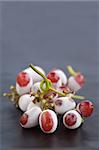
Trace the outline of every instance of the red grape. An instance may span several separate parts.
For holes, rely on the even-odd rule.
[[[27,86],[27,85],[30,81],[30,77],[29,77],[28,73],[24,72],[20,72],[17,76],[16,80],[18,84],[22,87]]]
[[[87,100],[81,102],[77,105],[77,109],[79,113],[80,112],[82,116],[87,117],[88,117],[92,114],[93,110],[93,103],[91,101]]]
[[[23,125],[25,125],[27,123],[28,119],[28,115],[27,114],[23,114],[20,119],[20,123]]]
[[[51,114],[47,111],[43,113],[41,119],[42,127],[44,131],[50,131],[53,127],[53,120]]]
[[[71,113],[67,114],[65,118],[65,122],[68,126],[72,126],[75,125],[75,124],[77,120],[77,118],[75,114]]]
[[[47,76],[48,79],[51,80],[52,83],[57,83],[60,78],[59,77],[54,71],[50,72],[49,73]]]
[[[78,73],[75,78],[75,79],[77,82],[77,84],[78,82],[81,87],[84,85],[85,81],[85,80],[84,76],[80,73]]]

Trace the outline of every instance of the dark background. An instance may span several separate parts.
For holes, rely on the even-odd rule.
[[[99,48],[98,41],[98,24],[99,26],[98,17],[99,17],[98,8],[99,2],[0,2],[0,48],[0,79],[1,93],[8,90],[9,86],[15,83],[16,74],[21,70],[27,67],[29,63],[33,63],[40,66],[44,68],[47,73],[51,68],[56,67],[62,68],[66,73],[66,65],[70,64],[71,65],[78,70],[80,70],[85,74],[86,78],[86,86],[78,93],[84,95],[93,102],[95,106],[95,110],[93,116],[87,119],[86,120],[82,127],[77,130],[72,131],[65,128],[63,126],[60,119],[59,125],[57,130],[54,134],[50,135],[45,135],[38,127],[31,129],[26,130],[21,128],[18,122],[21,112],[15,108],[8,99],[1,96],[0,101],[0,150],[23,149],[48,148],[55,149],[75,150],[99,150],[99,92],[98,94],[99,86],[99,69],[98,52]]]

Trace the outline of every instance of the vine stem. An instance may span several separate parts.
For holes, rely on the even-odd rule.
[[[47,77],[38,70],[31,64],[28,66],[30,67],[37,73],[41,76],[42,76],[44,80],[41,82],[40,87],[41,88],[43,92],[45,92],[49,90],[51,90],[55,92],[61,96],[65,96],[67,95],[63,93],[58,91],[53,88],[52,89],[52,84],[50,80],[46,78]],[[45,89],[44,86],[42,85],[46,84],[46,85]]]
[[[84,100],[86,98],[84,96],[76,95],[75,95],[70,96],[74,99],[79,100]]]
[[[30,67],[37,73],[41,76],[42,76],[42,77],[44,80],[48,80],[44,74],[37,69],[31,64],[28,66]]]
[[[77,75],[77,71],[76,73],[75,70],[69,65],[68,64],[67,69],[70,74],[70,75],[75,76]]]
[[[47,78],[47,77],[38,70],[31,64],[28,66],[30,67],[37,73],[41,76],[43,77],[41,78],[45,79],[41,81],[40,87],[44,93],[48,91],[49,90],[51,90],[56,93],[60,95],[61,96],[65,97],[66,96],[70,96],[70,94],[71,94],[71,98],[82,100],[85,98],[83,96],[75,95],[70,93],[69,95],[69,93],[65,93],[55,90],[57,89],[52,88],[52,82],[48,79]],[[68,66],[68,70],[70,71],[72,75],[77,74],[72,68],[71,66]],[[44,89],[44,84],[46,84],[46,86]]]
[[[61,96],[65,97],[67,94],[63,93],[58,91],[53,88],[50,87],[50,91],[51,90],[56,93],[60,95]]]

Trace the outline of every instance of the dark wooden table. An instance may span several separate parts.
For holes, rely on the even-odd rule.
[[[1,56],[0,85],[1,92],[0,103],[0,150],[16,150],[45,149],[54,149],[77,150],[99,150],[99,84],[99,75],[98,46],[98,6],[99,2],[0,2],[1,14],[1,19],[0,26],[2,30],[0,30],[1,34],[0,47]],[[61,117],[59,117],[59,124],[57,130],[54,134],[49,135],[43,134],[39,127],[34,128],[30,129],[22,129],[19,124],[19,118],[21,114],[21,111],[16,109],[14,105],[6,98],[2,97],[2,92],[8,91],[9,86],[15,83],[16,74],[21,70],[28,66],[29,63],[34,63],[44,68],[47,73],[51,68],[56,67],[62,68],[66,73],[66,65],[69,64],[78,70],[80,70],[85,74],[86,78],[86,86],[78,93],[85,96],[93,102],[95,107],[92,117],[86,119],[84,124],[78,129],[72,131],[65,128],[64,127],[61,122]]]

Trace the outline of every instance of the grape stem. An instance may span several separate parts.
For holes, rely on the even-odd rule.
[[[68,64],[67,69],[70,75],[75,76],[77,75],[77,71],[76,73],[75,70],[69,65]]]
[[[70,94],[65,95],[68,96],[74,99],[80,100],[84,100],[86,98],[84,96],[76,95],[70,93]]]
[[[69,93],[65,93],[58,91],[52,87],[52,82],[48,79],[47,78],[44,74],[43,74],[31,64],[28,66],[30,67],[37,73],[41,76],[43,77],[41,78],[45,79],[41,81],[40,86],[41,90],[45,93],[49,90],[51,90],[56,93],[60,95],[61,96],[65,97],[66,96],[70,96],[70,94]],[[72,98],[81,100],[85,98],[82,96],[71,94],[71,96]],[[74,72],[71,66],[69,66],[69,71],[70,69],[73,73],[74,75]]]
[[[28,66],[30,67],[37,73],[41,76],[42,76],[44,80],[47,80],[46,76],[43,74],[31,64]]]
[[[43,79],[40,85],[41,90],[44,92],[49,91],[47,90],[51,90],[56,93],[60,95],[61,96],[65,96],[67,95],[63,93],[58,91],[53,88],[52,87],[52,82],[48,79],[47,78],[47,77],[38,70],[31,64],[28,66],[30,67],[37,73],[41,76],[42,76],[42,77],[44,80]],[[45,83],[45,88],[44,86]]]

